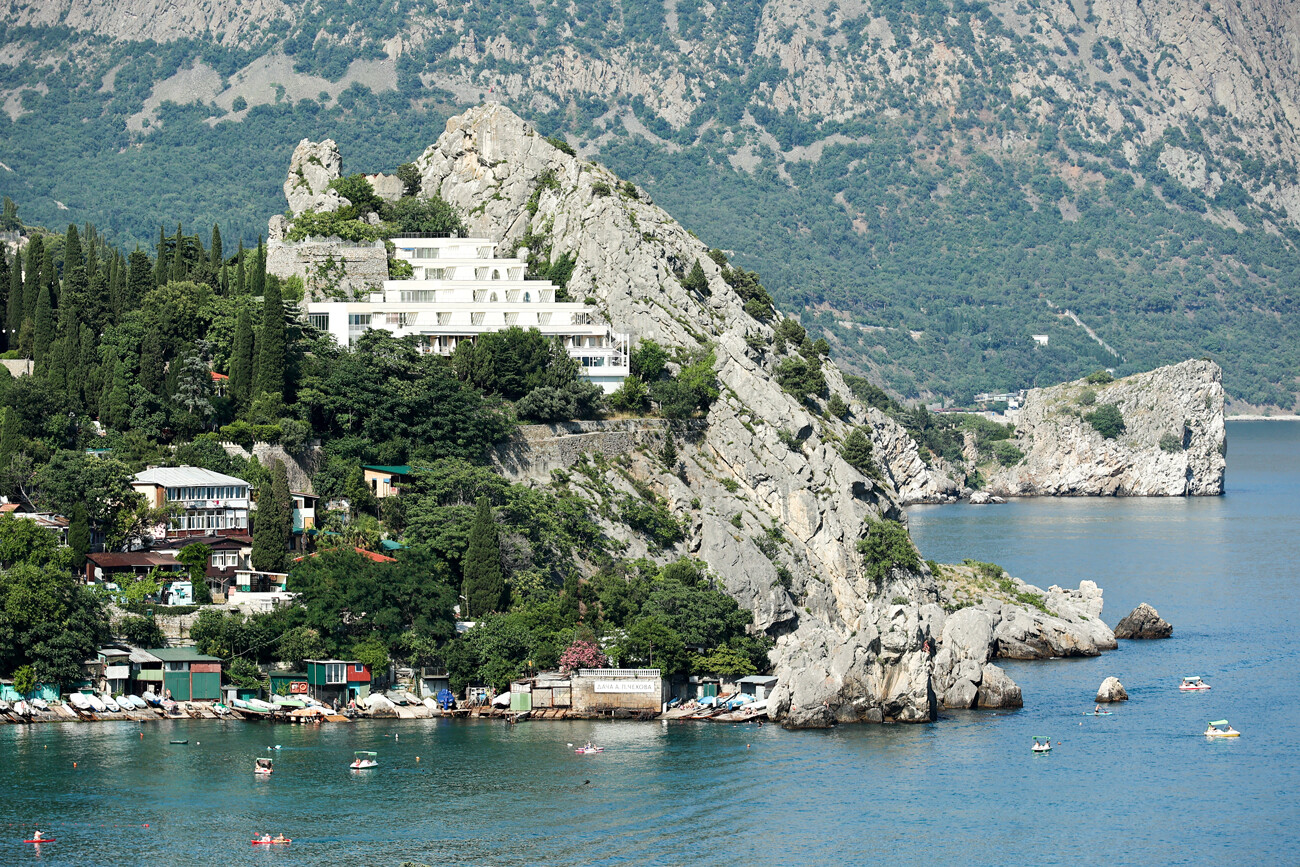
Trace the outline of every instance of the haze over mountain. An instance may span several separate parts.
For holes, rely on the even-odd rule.
[[[1048,384],[1106,365],[1124,373],[1207,354],[1223,364],[1229,396],[1256,405],[1294,406],[1300,370],[1300,231],[1298,13],[1293,4],[1130,0],[1012,2],[717,0],[435,3],[253,0],[15,0],[0,10],[0,191],[18,201],[25,221],[53,226],[92,219],[119,241],[153,242],[159,223],[211,226],[252,239],[281,204],[282,169],[298,139],[333,137],[356,159],[347,171],[390,170],[415,158],[462,106],[495,99],[640,184],[708,244],[731,251],[815,332],[825,330],[843,367],[872,375],[902,395],[967,399],[976,392]]]

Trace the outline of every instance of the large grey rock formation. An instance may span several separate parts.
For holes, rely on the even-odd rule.
[[[417,161],[424,195],[438,194],[462,210],[473,232],[494,239],[508,252],[528,235],[542,259],[571,254],[577,258],[568,289],[574,297],[590,297],[615,329],[688,351],[712,351],[723,395],[712,405],[704,434],[678,443],[683,472],[671,473],[643,451],[626,454],[622,469],[663,496],[691,523],[687,540],[679,549],[708,561],[732,596],[755,612],[756,626],[777,637],[772,659],[780,682],[770,701],[777,717],[792,725],[822,725],[851,720],[930,720],[935,709],[924,643],[931,637],[917,606],[938,599],[928,574],[894,570],[880,587],[868,578],[855,545],[869,521],[903,517],[893,490],[845,463],[835,445],[849,426],[818,417],[774,382],[773,324],[752,319],[703,244],[641,193],[625,196],[610,171],[562,153],[508,109],[489,103],[448,121],[446,132]],[[708,278],[708,294],[697,295],[684,289],[680,280],[697,261]],[[838,370],[828,362],[825,371],[832,390],[851,402]],[[771,525],[780,528],[782,540],[767,556],[759,545]],[[608,473],[609,484],[632,490],[618,472]],[[867,419],[860,403],[854,410],[857,422]],[[645,543],[631,537],[631,554]]]
[[[1129,697],[1124,687],[1118,679],[1112,676],[1106,678],[1099,687],[1095,700],[1099,703],[1109,703],[1127,701]]]
[[[1169,638],[1173,631],[1172,625],[1162,619],[1154,608],[1144,602],[1118,623],[1114,631],[1116,638],[1131,639],[1160,639]]]
[[[1051,495],[1179,496],[1217,495],[1223,493],[1226,443],[1221,369],[1211,361],[1188,361],[1094,386],[1083,380],[1029,392],[1016,421],[1016,444],[1026,455],[1016,466],[992,470],[985,490],[1000,496]],[[1119,407],[1127,430],[1115,439],[1105,439],[1085,418],[1104,403]]]
[[[342,169],[342,158],[336,143],[331,138],[317,143],[304,138],[297,146],[292,154],[288,176],[284,184],[284,191],[292,216],[297,216],[306,210],[323,211],[332,211],[352,203],[328,187],[331,182],[340,178]]]

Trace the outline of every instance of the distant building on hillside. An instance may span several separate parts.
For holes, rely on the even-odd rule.
[[[567,352],[580,363],[583,376],[609,392],[615,391],[629,373],[630,335],[615,332],[599,313],[583,303],[556,301],[556,287],[547,280],[525,280],[526,262],[517,258],[495,258],[495,242],[481,238],[444,237],[440,238],[395,238],[396,259],[411,264],[413,278],[384,281],[382,292],[372,294],[367,301],[314,301],[307,304],[309,322],[345,347],[370,328],[384,329],[399,337],[416,335],[423,350],[449,356],[460,342],[516,326],[560,338]]]
[[[133,488],[144,496],[149,506],[155,508],[174,503],[180,511],[169,520],[164,530],[165,536],[246,535],[249,529],[249,514],[251,506],[250,485],[245,480],[197,467],[158,467],[136,474],[132,483]]]

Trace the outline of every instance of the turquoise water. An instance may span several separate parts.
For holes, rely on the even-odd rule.
[[[1026,694],[1022,712],[954,712],[930,726],[842,727],[825,733],[701,724],[573,723],[378,722],[316,728],[201,721],[169,723],[0,727],[0,865],[395,865],[406,859],[435,864],[793,864],[872,863],[1008,864],[1297,863],[1300,859],[1297,741],[1300,730],[1293,707],[1300,545],[1300,424],[1236,423],[1230,425],[1228,494],[1214,500],[1024,501],[1000,507],[925,507],[911,511],[914,536],[926,557],[990,559],[1029,581],[1068,584],[1095,578],[1105,589],[1107,623],[1147,600],[1176,626],[1169,642],[1129,643],[1098,659],[1006,664]],[[1110,717],[1083,717],[1102,678],[1113,673],[1133,696]],[[1208,742],[1200,734],[1207,720],[1227,716],[1244,735],[1237,742]],[[382,767],[360,774],[345,767],[354,749],[377,749]],[[1175,686],[1184,674],[1200,674],[1215,687],[1209,694],[1180,695]],[[288,850],[249,846],[250,836],[263,830],[295,838]],[[278,742],[274,777],[254,778],[252,760]],[[38,854],[20,842],[37,826],[59,839]],[[1036,733],[1062,742],[1049,756],[1032,756],[1027,747]],[[593,739],[607,747],[600,756],[576,757],[565,744]]]

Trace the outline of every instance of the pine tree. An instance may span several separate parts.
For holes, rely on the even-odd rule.
[[[0,413],[0,469],[7,469],[14,455],[20,451],[22,440],[19,430],[19,420],[16,413],[10,407],[5,407]]]
[[[170,265],[167,248],[167,241],[161,225],[159,231],[159,238],[157,246],[157,257],[154,264],[153,281],[155,286],[160,286],[164,284],[170,271]]]
[[[709,295],[710,292],[707,278],[698,260],[696,260],[691,270],[682,284],[683,288],[700,295]]]
[[[119,317],[136,307],[147,293],[156,286],[147,254],[138,248],[130,254],[128,261],[128,272],[124,293],[122,297],[122,305],[117,312]]]
[[[5,328],[6,326],[7,348],[15,350],[18,346],[18,335],[23,319],[22,255],[20,251],[16,251],[10,269],[8,284],[8,293]]]
[[[32,352],[33,368],[38,375],[44,375],[46,366],[50,361],[50,351],[56,336],[57,326],[51,293],[47,285],[39,291],[34,323]]]
[[[467,619],[474,616],[480,617],[503,608],[506,603],[506,588],[500,556],[498,532],[487,497],[483,494],[478,498],[476,516],[470,529],[467,548],[462,561],[462,570],[464,582],[464,595],[467,600],[467,610],[464,614]]]
[[[78,571],[85,567],[86,555],[90,550],[91,534],[86,508],[84,502],[77,502],[72,509],[67,539],[67,543],[73,554],[73,565]]]
[[[258,356],[254,397],[264,393],[283,395],[285,384],[286,336],[283,307],[278,280],[269,280],[263,292],[263,305],[262,326],[258,342]]]
[[[253,568],[262,571],[284,571],[287,560],[286,555],[292,535],[292,503],[285,466],[282,462],[277,460],[270,466],[272,481],[269,488],[264,485],[257,498],[257,509],[254,515],[252,560]]]
[[[251,396],[252,384],[254,372],[254,337],[249,309],[245,306],[239,313],[235,330],[229,374],[230,378],[230,395],[240,408],[246,406]]]
[[[115,366],[112,378],[111,387],[108,392],[101,413],[101,419],[107,426],[124,432],[129,426],[132,407],[130,397],[130,377],[126,362],[118,361]]]

